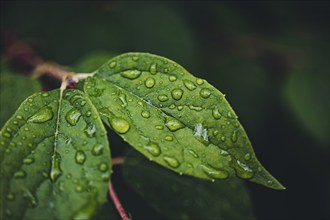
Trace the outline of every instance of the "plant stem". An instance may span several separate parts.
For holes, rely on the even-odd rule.
[[[124,158],[122,157],[114,157],[116,158],[112,158],[112,166],[120,165],[123,164],[124,160]]]
[[[114,188],[113,187],[111,180],[109,183],[109,194],[122,220],[131,220],[131,218],[130,218],[125,210],[122,205],[116,193]]]

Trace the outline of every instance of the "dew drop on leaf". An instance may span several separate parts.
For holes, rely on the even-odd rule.
[[[14,177],[17,178],[25,178],[26,176],[26,172],[21,170],[16,172],[15,171]]]
[[[188,151],[194,158],[198,158],[199,157],[197,153],[196,152],[192,150],[188,150]]]
[[[176,81],[177,79],[178,78],[174,75],[170,75],[169,77],[169,81],[172,82]]]
[[[204,80],[199,78],[198,79],[197,77],[196,82],[198,85],[202,85],[204,82]]]
[[[212,116],[215,117],[213,118],[217,120],[221,118],[222,115],[221,114],[219,110],[217,109],[213,109],[212,112]]]
[[[153,64],[151,64],[150,69],[150,73],[152,74],[156,74],[157,70],[157,64],[155,63]]]
[[[114,68],[115,67],[117,63],[115,62],[111,62],[109,65],[110,68]]]
[[[166,137],[165,135],[165,140],[169,141],[173,141],[173,136],[169,135],[167,135]]]
[[[104,146],[101,144],[96,144],[92,149],[92,154],[96,156],[101,155],[103,152]]]
[[[176,131],[180,129],[185,127],[186,126],[179,121],[174,118],[170,117],[169,116],[166,120],[165,126],[171,131]]]
[[[210,167],[211,166],[200,164],[202,165],[199,165],[203,171],[206,175],[213,179],[226,179],[229,175],[227,171],[217,169]]]
[[[23,161],[24,164],[28,165],[33,163],[34,161],[34,159],[32,158],[25,158]]]
[[[28,122],[38,123],[42,123],[51,120],[53,117],[53,112],[51,107],[47,106],[42,108],[32,116],[29,118]],[[21,119],[17,117],[19,116],[16,117],[19,119]]]
[[[159,101],[164,102],[168,100],[169,99],[167,95],[163,94],[162,94],[157,97]]]
[[[137,78],[141,75],[141,71],[137,70],[126,70],[128,71],[124,71],[119,74],[125,78],[131,79],[132,80]]]
[[[94,137],[96,132],[96,128],[94,124],[91,123],[87,125],[84,131],[86,135],[90,138]]]
[[[84,164],[85,160],[86,162],[86,156],[84,152],[79,150],[80,151],[77,151],[75,155],[75,159],[76,163],[81,165]]]
[[[102,172],[106,172],[108,169],[108,165],[105,163],[101,163],[99,166],[99,170]]]
[[[149,142],[148,144],[143,147],[146,150],[152,155],[157,157],[158,156],[161,154],[161,150],[159,146],[157,146],[159,145],[153,142]]]
[[[150,88],[154,87],[155,83],[155,79],[151,77],[149,77],[144,81],[146,82],[144,82],[146,87],[149,88]]]
[[[200,91],[200,96],[203,98],[208,98],[211,94],[211,93],[210,89],[204,88],[203,87]]]
[[[244,160],[249,161],[251,159],[251,155],[252,154],[248,153],[244,155]]]
[[[173,168],[175,168],[179,167],[180,164],[178,160],[172,157],[164,156],[163,158],[166,163]]]
[[[231,138],[232,142],[236,142],[238,139],[237,135],[237,131],[233,131]]]
[[[117,132],[121,134],[123,134],[127,132],[130,128],[130,124],[124,119],[123,118],[111,117],[110,119],[109,117],[109,122],[112,128]]]
[[[191,91],[197,88],[196,87],[196,86],[192,81],[188,80],[184,80],[183,83],[186,88]]]
[[[61,176],[62,172],[60,165],[61,161],[61,157],[59,153],[58,152],[54,152],[56,153],[52,156],[52,164],[50,174],[50,178],[52,182],[54,182]]]
[[[181,99],[183,94],[183,90],[181,89],[173,89],[171,92],[172,98],[176,100],[180,100]]]
[[[146,110],[144,110],[141,112],[141,116],[145,118],[150,118],[150,112]]]
[[[69,111],[68,111],[65,117],[66,121],[71,125],[73,126],[77,124],[81,116],[81,113],[78,109],[74,108],[73,108]]]
[[[237,176],[243,179],[249,179],[253,177],[254,175],[254,174],[253,170],[244,163],[240,162],[242,161],[236,160],[236,161],[234,160],[231,164],[231,166],[235,169],[236,173]]]

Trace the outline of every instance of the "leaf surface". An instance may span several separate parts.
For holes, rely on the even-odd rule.
[[[85,90],[101,114],[104,122],[112,127],[126,141],[151,160],[179,173],[212,180],[219,179],[225,179],[235,176],[253,181],[275,189],[285,189],[282,185],[263,168],[256,158],[248,138],[236,115],[226,100],[223,94],[203,79],[196,78],[176,63],[168,59],[147,53],[127,53],[114,58],[99,68],[94,78],[89,78],[85,84]]]
[[[1,168],[0,215],[6,219],[40,219],[46,212],[49,219],[83,219],[90,218],[99,206],[105,202],[108,183],[111,170],[110,165],[110,155],[106,132],[96,110],[88,98],[79,90],[65,90],[62,97],[59,90],[54,90],[46,93],[38,93],[31,96],[24,101],[16,112],[0,131],[0,164]]]
[[[248,192],[241,180],[237,179],[229,179],[222,181],[218,181],[214,183],[204,180],[187,177],[182,177],[172,172],[166,170],[155,164],[150,164],[146,159],[134,152],[130,152],[125,159],[123,167],[123,175],[126,183],[131,187],[151,206],[157,211],[170,219],[185,219],[183,220],[193,219],[255,219]]]

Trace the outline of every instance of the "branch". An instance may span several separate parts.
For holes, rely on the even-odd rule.
[[[126,212],[121,203],[115,191],[115,189],[114,189],[112,184],[110,180],[109,185],[109,194],[122,220],[131,220],[131,219]]]

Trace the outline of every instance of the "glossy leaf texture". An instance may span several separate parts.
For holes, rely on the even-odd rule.
[[[236,115],[226,100],[223,94],[203,79],[196,78],[175,62],[162,57],[146,53],[126,53],[112,59],[98,69],[94,77],[88,79],[85,84],[85,90],[100,113],[104,122],[109,125],[126,141],[151,160],[179,173],[212,180],[229,178],[235,176],[253,181],[274,189],[285,189],[282,185],[264,169],[257,159],[247,136]]]
[[[123,176],[127,184],[133,189],[151,206],[158,212],[162,214],[169,219],[181,219],[185,220],[192,219],[214,219],[218,220],[229,219],[255,219],[248,192],[242,181],[236,178],[219,181],[215,183],[200,179],[180,176],[175,173],[165,170],[159,166],[149,163],[146,159],[134,152],[130,152],[125,159],[123,167]]]
[[[110,162],[110,153],[105,129],[95,108],[87,97],[80,90],[65,90],[61,99],[60,90],[54,90],[49,92],[35,94],[27,98],[1,130],[0,137],[0,175],[1,179],[0,204],[0,215],[6,219],[39,219],[45,217],[46,212],[49,219],[86,219],[91,218],[97,209],[106,201],[107,187],[111,171]]]

